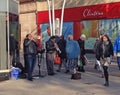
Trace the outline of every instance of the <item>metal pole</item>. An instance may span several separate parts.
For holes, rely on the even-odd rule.
[[[53,26],[53,35],[55,35],[55,19],[54,6],[54,0],[52,0],[52,14]]]
[[[63,1],[62,11],[61,20],[60,31],[60,35],[62,35],[63,22],[64,10],[65,5],[66,1],[66,0]]]
[[[52,36],[53,34],[52,30],[52,26],[51,13],[50,6],[50,2],[51,1],[47,0],[49,13],[49,17],[50,29],[50,33],[51,31],[50,35]]]
[[[9,53],[10,55],[9,51],[10,53],[9,49],[10,51],[9,40],[9,0],[7,0],[7,37],[8,45],[8,49],[7,56],[8,60],[7,64],[8,62],[7,66],[9,70],[10,68],[10,57]]]

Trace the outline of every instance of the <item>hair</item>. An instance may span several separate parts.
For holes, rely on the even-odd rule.
[[[55,36],[51,36],[50,39],[55,39],[56,37]]]
[[[26,37],[27,38],[30,34],[27,34]]]
[[[73,40],[73,36],[72,35],[68,35],[68,40]]]
[[[106,34],[104,34],[102,38],[102,42],[103,40],[104,35],[106,37],[110,43],[111,41],[108,35]]]
[[[64,39],[64,35],[61,35],[60,38]]]

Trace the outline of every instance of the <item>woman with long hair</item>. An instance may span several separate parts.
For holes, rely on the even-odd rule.
[[[107,36],[109,35],[104,34],[102,39],[102,43],[100,47],[100,54],[99,52],[100,56],[100,61],[102,65],[104,72],[105,79],[105,83],[104,86],[109,86],[109,75],[108,70],[110,62],[111,63],[110,59],[111,61],[110,56],[113,55],[113,46],[109,37]]]

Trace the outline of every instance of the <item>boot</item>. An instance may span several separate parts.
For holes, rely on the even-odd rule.
[[[120,67],[119,65],[119,69],[120,71]]]
[[[81,69],[79,65],[78,67],[78,71],[82,70]]]
[[[95,64],[94,67],[94,69],[97,69],[97,66],[99,65]]]
[[[104,78],[104,74],[102,72],[101,77],[102,78]]]
[[[84,67],[83,66],[79,66],[78,69],[79,72],[85,72]]]
[[[104,85],[104,86],[108,87],[109,86],[109,82],[107,80]]]

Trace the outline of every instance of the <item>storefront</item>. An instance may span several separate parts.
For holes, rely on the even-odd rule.
[[[9,74],[8,74],[10,71],[10,60],[9,56],[10,58],[9,51],[9,36],[12,32],[14,34],[16,39],[19,39],[17,38],[18,34],[18,3],[14,0],[0,0],[0,7],[1,5],[0,10],[0,80],[8,79],[9,78]]]
[[[64,21],[62,34],[66,37],[70,34],[73,34],[75,40],[77,40],[82,33],[83,33],[87,36],[86,45],[85,44],[86,49],[92,49],[94,44],[96,40],[96,39],[100,33],[107,33],[113,42],[120,32],[120,2],[115,2],[115,3],[97,4],[98,5],[85,6],[73,8],[66,8],[64,11]],[[41,11],[37,13],[37,18],[38,30],[38,34],[40,34],[40,32],[44,32],[49,25],[49,18],[48,11]],[[61,16],[61,9],[57,10],[55,10],[55,18],[60,18]]]

